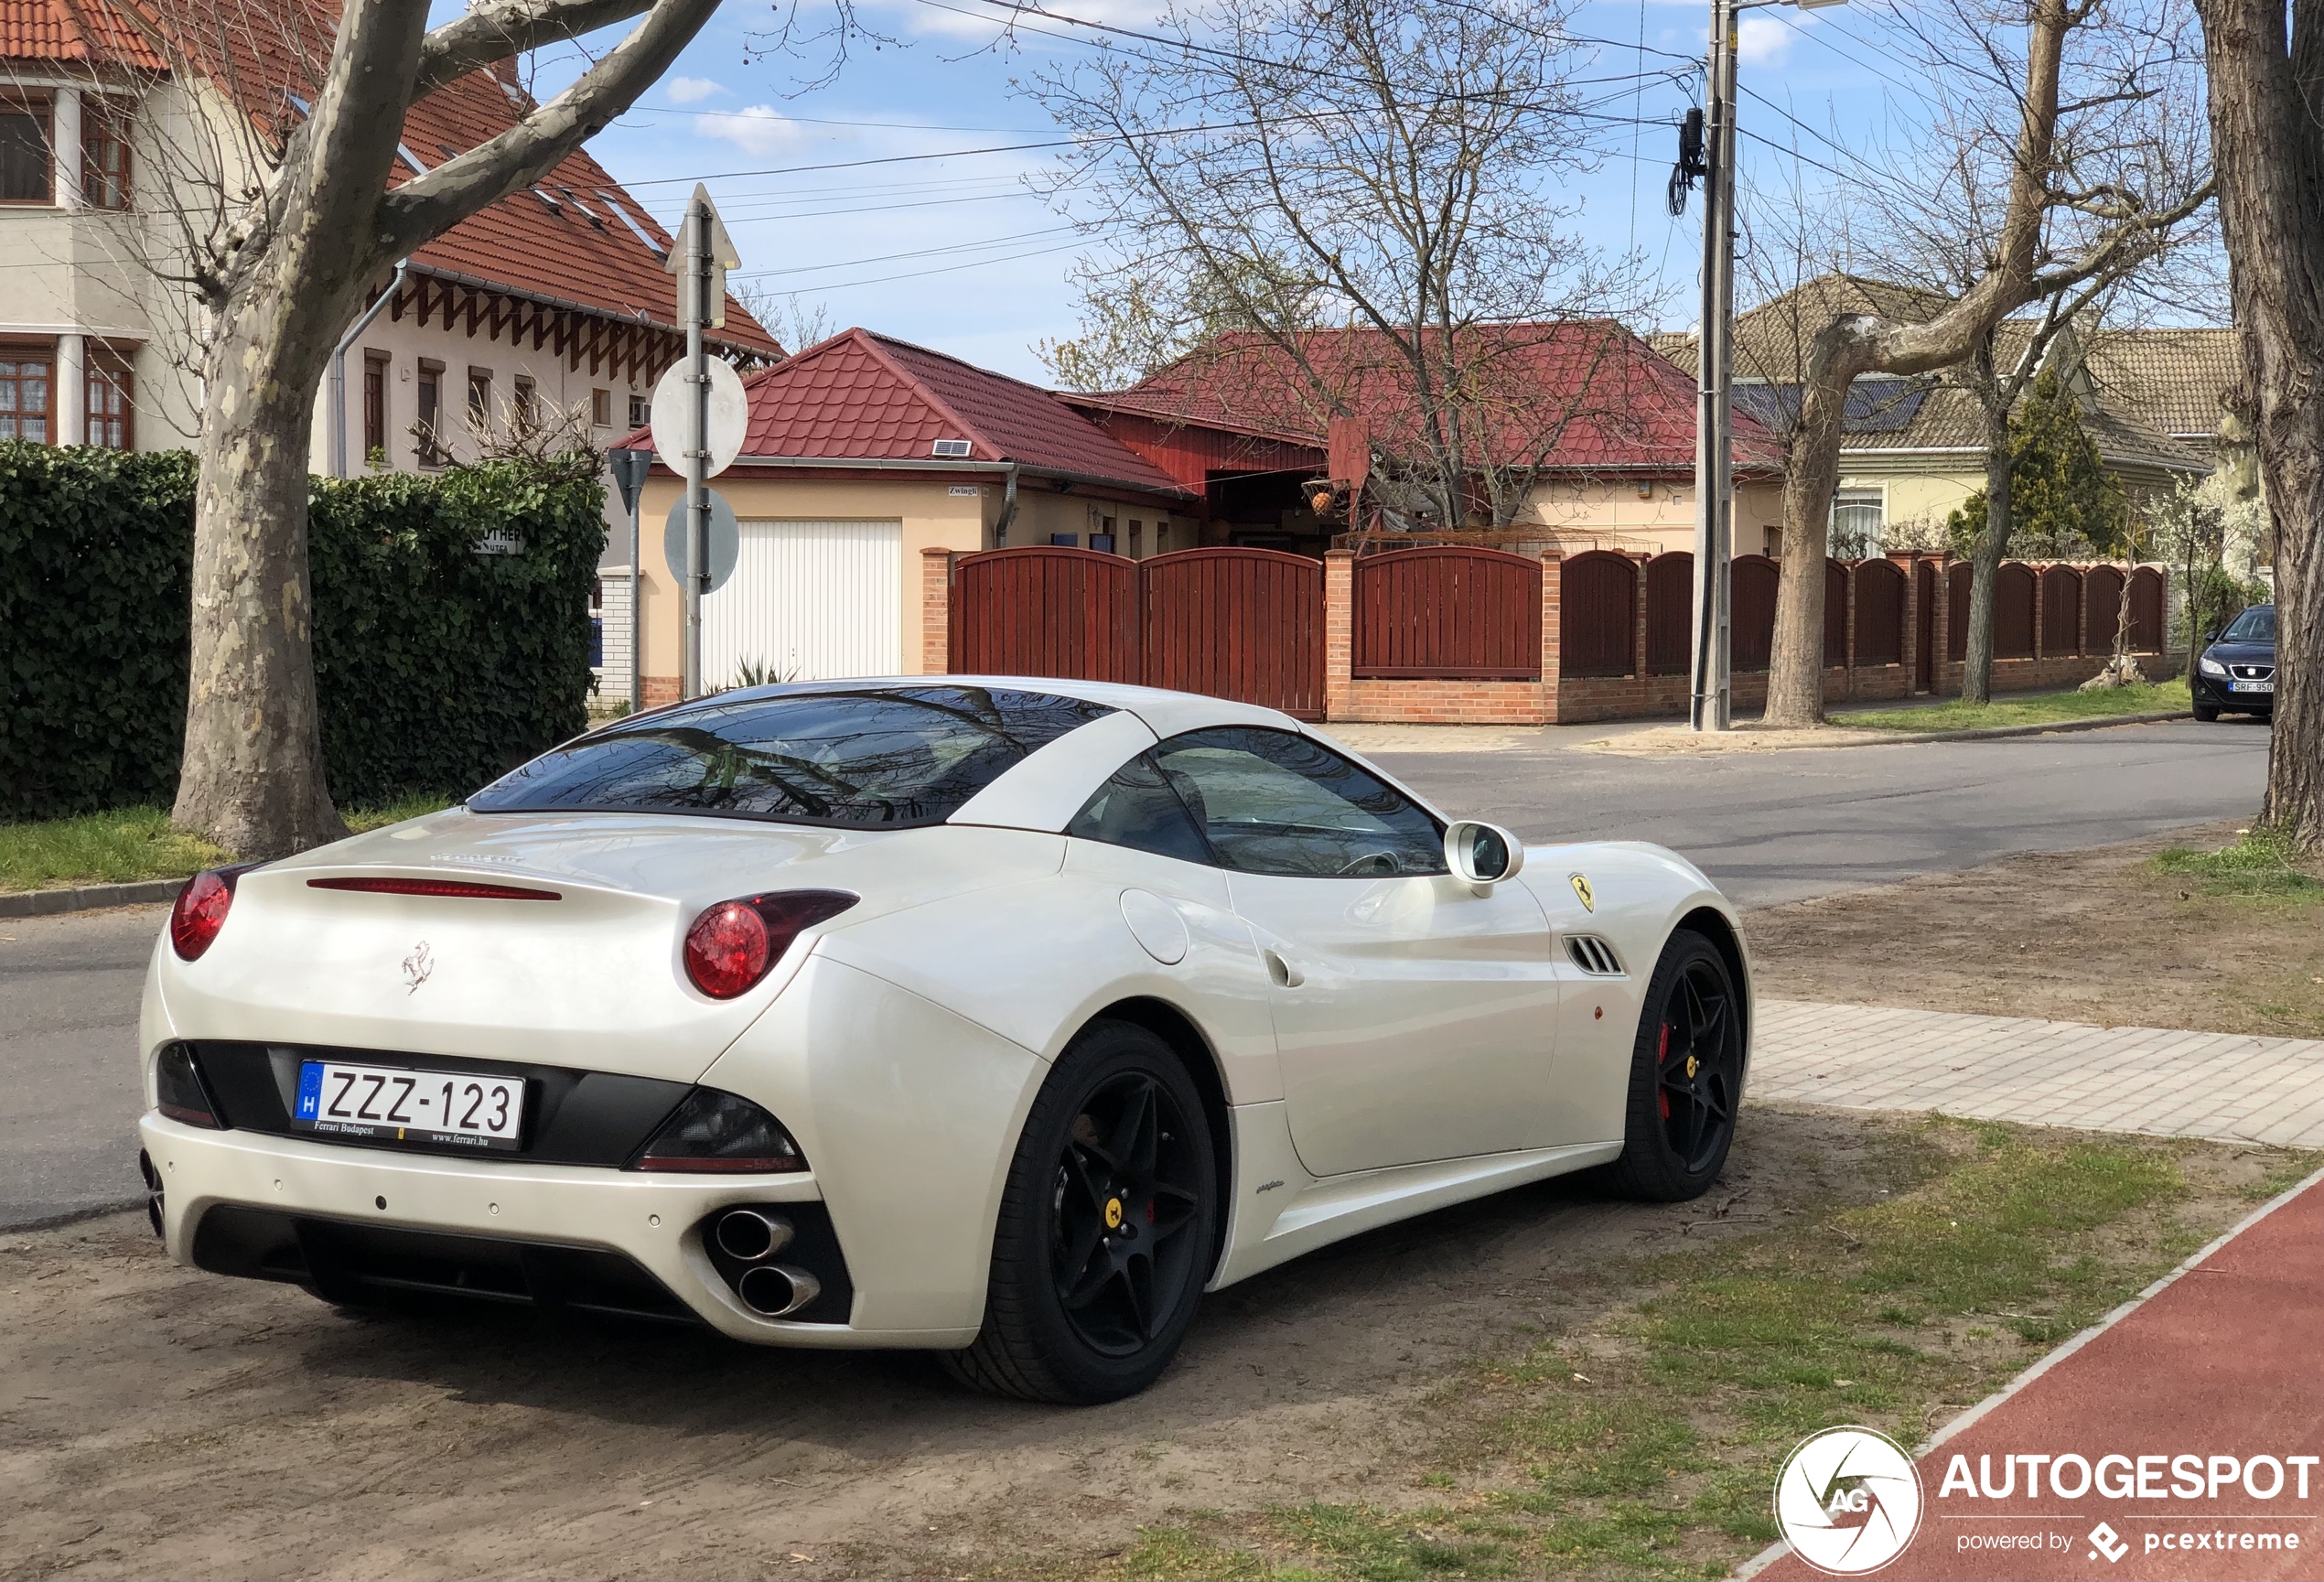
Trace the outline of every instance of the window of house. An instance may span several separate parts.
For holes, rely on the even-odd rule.
[[[371,457],[384,452],[387,443],[389,355],[368,350],[365,353],[362,394],[363,452],[367,466]]]
[[[539,425],[539,414],[535,382],[528,376],[517,375],[512,378],[511,423],[522,432],[530,433]]]
[[[1128,523],[1127,552],[1131,558],[1138,558],[1142,553],[1142,543],[1143,523],[1140,519],[1131,519]]]
[[[82,200],[91,209],[124,210],[130,207],[131,160],[126,111],[107,106],[94,94],[83,94]]]
[[[85,442],[90,446],[120,450],[131,449],[134,438],[133,417],[133,372],[125,360],[92,350],[86,368],[85,383],[86,421]]]
[[[50,439],[49,398],[53,364],[47,355],[29,356],[0,348],[0,437],[47,443]]]
[[[468,422],[472,431],[480,436],[490,433],[492,407],[492,374],[490,370],[470,367],[467,379],[467,406]]]
[[[50,107],[46,98],[0,96],[0,202],[43,204],[53,203],[53,163],[49,141]]]
[[[1832,556],[1847,559],[1861,558],[1878,553],[1885,524],[1885,492],[1879,489],[1843,489],[1835,491],[1831,522]]]
[[[443,364],[423,359],[419,363],[416,387],[415,445],[419,465],[425,467],[442,466],[445,458],[438,438],[441,415],[441,386]]]
[[[647,426],[651,421],[651,399],[644,394],[633,393],[628,396],[628,421],[629,428],[633,430]]]
[[[591,391],[591,418],[593,425],[599,427],[610,427],[612,423],[612,398],[610,390],[597,387]]]

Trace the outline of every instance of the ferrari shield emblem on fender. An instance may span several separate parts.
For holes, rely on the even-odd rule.
[[[1569,880],[1574,891],[1586,910],[1594,912],[1594,890],[1588,878],[1579,872],[1569,875]]]

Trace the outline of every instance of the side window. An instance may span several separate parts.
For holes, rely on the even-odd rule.
[[[1162,743],[1154,754],[1225,867],[1251,873],[1288,876],[1369,877],[1446,873],[1441,830],[1431,815],[1368,771],[1310,738],[1281,731],[1253,727],[1222,727],[1183,734]]]
[[[1212,855],[1178,797],[1148,755],[1142,755],[1124,766],[1097,791],[1067,827],[1068,835],[1135,849],[1198,864],[1211,865]]]

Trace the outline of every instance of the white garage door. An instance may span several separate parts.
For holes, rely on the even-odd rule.
[[[737,571],[704,605],[704,683],[711,691],[738,683],[746,667],[767,672],[769,679],[819,680],[898,673],[901,670],[900,612],[902,573],[900,522],[896,521],[740,521]]]

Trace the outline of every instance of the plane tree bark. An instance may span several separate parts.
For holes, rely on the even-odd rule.
[[[317,393],[334,343],[394,262],[498,199],[534,183],[657,81],[716,6],[716,0],[490,0],[431,33],[426,0],[350,0],[306,118],[292,130],[218,253],[194,280],[215,321],[204,360],[205,404],[198,447],[190,671],[186,741],[174,822],[249,858],[274,858],[344,834],[326,783],[312,656],[307,552],[308,447]],[[400,186],[388,186],[404,113],[417,99],[471,70],[642,15],[636,27],[561,93],[527,110],[513,127]]]
[[[2324,0],[2196,0],[2205,34],[2213,150],[2220,173],[2222,212],[2245,382],[2241,397],[2254,435],[2265,494],[2275,522],[2277,676],[2268,778],[2261,817],[2308,853],[2324,849]]]

